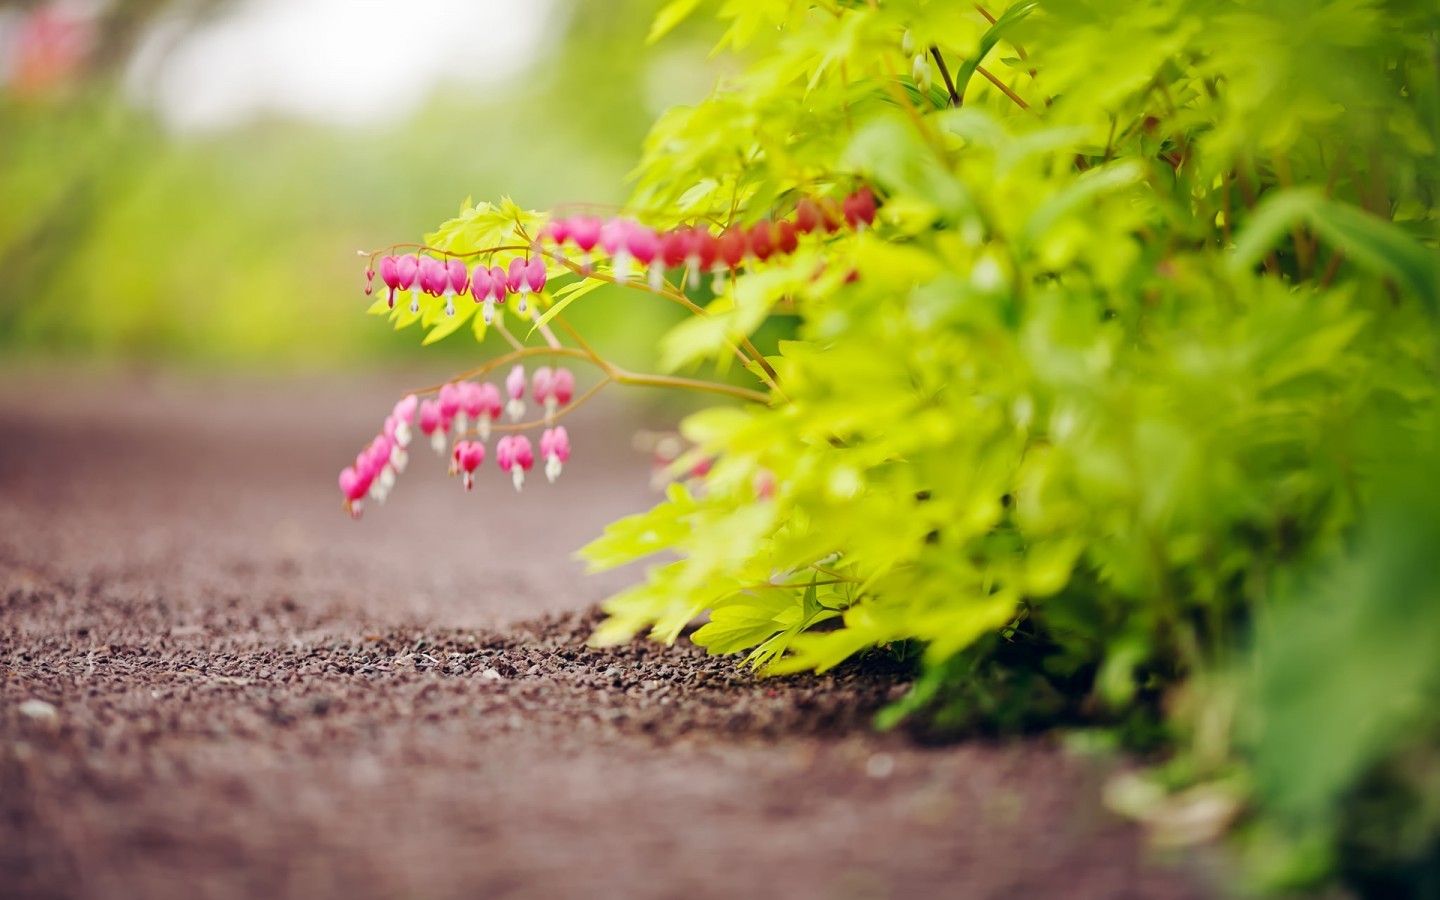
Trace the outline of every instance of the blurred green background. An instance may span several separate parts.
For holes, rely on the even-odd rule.
[[[719,73],[703,24],[651,48],[643,41],[659,0],[626,2],[426,0],[414,3],[331,0],[68,0],[0,4],[0,351],[12,360],[39,357],[95,362],[138,359],[222,368],[304,369],[419,357],[421,331],[391,332],[382,320],[364,315],[363,264],[354,251],[416,239],[455,213],[463,200],[510,197],[530,209],[575,202],[620,203],[649,122],[667,105],[703,98]],[[641,364],[673,312],[632,293],[598,294],[572,312],[571,319],[625,361]],[[424,352],[429,363],[478,355],[467,329]]]

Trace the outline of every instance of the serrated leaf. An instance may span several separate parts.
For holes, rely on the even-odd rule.
[[[431,328],[422,342],[422,346],[428,346],[449,336],[465,326],[472,316],[475,316],[479,305],[468,301],[457,304],[456,315],[442,318]]]
[[[605,286],[608,282],[598,280],[588,279],[583,281],[565,285],[552,295],[553,303],[533,324],[528,334],[533,334],[535,330],[549,322],[575,300],[601,287]]]
[[[1009,29],[1029,15],[1038,5],[1038,0],[1025,0],[1008,8],[982,36],[977,51],[965,59],[957,69],[953,79],[955,84],[956,92],[962,102],[969,82],[984,59]]]
[[[1233,272],[1251,270],[1295,224],[1306,224],[1360,265],[1383,273],[1394,279],[1406,293],[1420,301],[1432,315],[1440,311],[1440,253],[1419,243],[1401,228],[1350,205],[1329,199],[1318,188],[1294,188],[1277,192],[1260,203],[1237,240],[1229,262]]]
[[[689,17],[700,4],[700,0],[673,0],[660,10],[653,21],[646,39],[647,43],[652,44],[658,41]]]

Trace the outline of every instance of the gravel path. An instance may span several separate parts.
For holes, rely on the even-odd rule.
[[[1042,740],[929,747],[866,729],[871,712],[903,689],[905,675],[874,664],[783,684],[757,681],[683,641],[672,648],[641,642],[607,652],[584,647],[596,602],[636,573],[585,578],[569,555],[608,520],[652,503],[647,459],[630,451],[630,419],[600,402],[570,425],[576,455],[557,486],[537,482],[518,498],[490,465],[469,497],[421,450],[388,505],[354,525],[340,512],[334,473],[368,438],[397,388],[427,380],[399,375],[274,382],[125,373],[88,378],[11,370],[0,385],[0,898],[178,898],[775,897],[780,898],[1207,897],[1195,870],[1163,866],[1097,801],[1101,773]]]

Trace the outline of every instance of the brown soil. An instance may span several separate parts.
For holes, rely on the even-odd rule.
[[[470,496],[422,449],[389,503],[354,525],[339,511],[334,473],[367,439],[403,377],[265,383],[123,374],[96,379],[11,371],[0,389],[0,897],[112,898],[831,897],[1195,897],[1208,895],[1194,867],[1160,866],[1132,828],[1101,809],[1098,768],[1042,739],[929,747],[868,730],[872,711],[904,689],[904,673],[871,662],[821,678],[762,682],[682,641],[671,649],[643,641],[605,652],[584,647],[595,602],[636,573],[585,578],[568,555],[610,519],[650,504],[648,460],[629,451],[628,422],[605,406],[571,424],[576,456],[557,486],[538,481],[517,497],[490,464]]]

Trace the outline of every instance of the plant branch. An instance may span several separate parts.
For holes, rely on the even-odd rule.
[[[951,105],[958,108],[961,104],[961,100],[942,54],[937,45],[932,44],[929,49],[931,54],[935,60],[943,81],[946,86]]]

